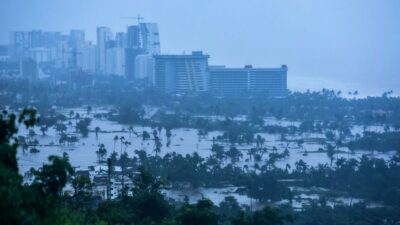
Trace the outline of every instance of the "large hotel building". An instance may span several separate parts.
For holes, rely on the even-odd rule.
[[[155,62],[154,69],[154,78],[153,80],[155,88],[162,92],[173,93],[194,93],[205,92],[209,90],[209,84],[208,61],[209,55],[205,55],[201,52],[192,52],[192,55],[154,55]]]
[[[213,66],[209,67],[210,83],[211,92],[218,95],[235,95],[248,93],[255,94],[263,94],[274,97],[285,96],[287,92],[287,66],[283,65],[279,68],[254,68],[250,65],[248,65],[243,68],[227,68],[223,66]]]
[[[224,66],[209,66],[208,63],[209,56],[198,51],[188,55],[155,55],[154,76],[153,82],[156,89],[163,92],[172,93],[193,93],[210,92],[213,94],[221,96],[229,95],[252,94],[262,94],[267,96],[276,97],[286,96],[287,90],[287,66],[283,65],[279,68],[254,68],[249,65],[242,68],[227,68]]]

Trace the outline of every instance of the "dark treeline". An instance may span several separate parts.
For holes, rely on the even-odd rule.
[[[142,89],[138,83],[130,82],[117,77],[94,77],[90,82],[70,83],[58,81],[44,80],[34,81],[18,79],[14,80],[3,80],[0,84],[0,105],[9,105],[15,108],[22,108],[28,105],[36,107],[39,111],[49,109],[54,105],[65,107],[75,107],[85,105],[113,105],[120,109],[135,111],[139,115],[143,104],[153,105],[186,114],[219,115],[227,117],[238,115],[250,115],[253,122],[257,122],[257,118],[261,116],[273,116],[277,118],[286,118],[292,120],[333,121],[339,118],[352,121],[358,124],[367,125],[378,124],[391,126],[396,129],[400,129],[400,99],[396,97],[390,97],[390,92],[385,93],[380,97],[357,98],[356,92],[353,94],[354,98],[348,99],[341,97],[341,92],[324,89],[319,92],[307,92],[303,93],[297,92],[290,93],[284,98],[269,98],[265,96],[251,96],[220,98],[205,94],[200,96],[182,96],[166,95],[151,89]]]
[[[390,150],[395,150],[400,151],[400,132],[388,132],[382,133],[368,132],[364,132],[364,135],[360,138],[356,140],[350,142],[348,145],[350,149],[354,149],[375,150],[381,151]]]
[[[204,94],[200,96],[180,96],[163,94],[148,88],[142,89],[138,83],[114,77],[97,77],[88,82],[72,83],[52,80],[25,80],[21,79],[3,80],[0,84],[0,105],[10,107],[11,112],[27,106],[36,107],[43,120],[44,130],[68,118],[63,115],[57,114],[53,106],[64,107],[76,107],[100,105],[112,105],[115,109],[104,115],[94,115],[125,124],[169,128],[190,127],[198,129],[201,134],[206,136],[209,131],[216,130],[226,131],[226,135],[222,137],[232,143],[248,143],[254,140],[254,135],[258,132],[281,134],[283,140],[286,135],[299,134],[310,132],[325,134],[328,140],[348,147],[352,150],[377,150],[382,151],[399,150],[398,137],[398,132],[400,128],[400,99],[396,97],[390,97],[390,92],[384,94],[380,97],[357,98],[357,92],[353,93],[354,98],[350,99],[341,97],[341,93],[325,89],[319,92],[291,93],[285,98],[268,98],[264,96],[251,96],[219,98]],[[265,124],[264,117],[284,118],[293,121],[299,121],[300,125],[285,126]],[[374,131],[368,131],[363,135],[353,135],[350,130],[353,125],[359,125],[365,127],[372,125],[378,125]],[[83,135],[89,132],[86,128],[89,122],[74,113],[73,117],[77,120],[77,127]],[[144,105],[150,105],[158,108],[158,112],[151,118],[145,118]],[[233,118],[238,115],[244,115],[248,118],[244,121],[237,121]],[[219,120],[215,121],[203,116],[218,116]],[[63,139],[72,140],[70,136]]]

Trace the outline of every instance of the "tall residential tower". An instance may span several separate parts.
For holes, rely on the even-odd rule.
[[[101,73],[105,73],[106,71],[106,54],[107,44],[112,38],[112,33],[110,28],[106,27],[98,27],[97,30],[97,64],[97,72]]]

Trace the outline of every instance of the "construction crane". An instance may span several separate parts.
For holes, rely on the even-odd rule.
[[[144,18],[139,15],[136,17],[121,17],[121,19],[129,19],[133,20],[136,19],[138,24],[140,24],[143,19],[144,21]]]

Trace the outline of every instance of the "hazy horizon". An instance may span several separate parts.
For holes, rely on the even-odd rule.
[[[251,64],[257,67],[278,67],[283,64],[288,65],[288,87],[292,90],[314,90],[323,88],[340,89],[344,92],[358,90],[362,96],[369,95],[380,95],[383,91],[393,90],[395,95],[400,94],[400,1],[310,1],[295,2],[291,1],[263,1],[259,0],[247,1],[190,1],[176,0],[165,2],[151,0],[143,1],[121,0],[117,1],[89,0],[83,2],[76,0],[65,1],[43,0],[28,1],[15,0],[1,2],[2,13],[0,17],[0,43],[8,43],[9,32],[16,30],[27,30],[36,29],[60,31],[66,32],[70,29],[85,29],[86,38],[95,42],[96,26],[108,26],[115,32],[124,31],[127,25],[137,23],[136,19],[128,20],[120,17],[135,17],[140,14],[146,22],[155,22],[159,25],[162,53],[180,53],[201,50],[211,55],[209,64],[241,67],[246,64]]]

